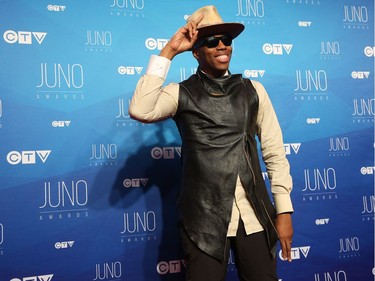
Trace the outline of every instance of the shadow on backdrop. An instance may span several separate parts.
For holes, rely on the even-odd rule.
[[[180,176],[180,139],[174,124],[165,121],[151,125],[156,127],[155,133],[143,139],[143,130],[137,130],[135,134],[129,137],[122,147],[127,147],[132,140],[135,144],[139,143],[137,150],[126,156],[125,162],[118,172],[114,179],[107,179],[113,182],[110,190],[99,186],[93,189],[92,200],[94,208],[101,210],[109,209],[124,210],[124,228],[122,232],[122,238],[128,265],[129,261],[129,254],[134,258],[133,265],[139,267],[134,262],[142,262],[142,271],[138,272],[135,279],[129,276],[127,280],[142,280],[149,281],[158,280],[173,281],[185,280],[185,268],[181,260],[183,256],[179,238],[178,221],[178,214],[176,204],[179,190]],[[152,157],[152,151],[157,146],[159,152],[164,150],[165,154],[157,154],[157,157]],[[98,176],[98,181],[104,181],[99,177],[108,176],[103,174]],[[143,256],[143,261],[136,259]]]

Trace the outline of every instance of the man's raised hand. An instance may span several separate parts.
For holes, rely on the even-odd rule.
[[[197,27],[200,22],[203,19],[204,15],[202,15],[193,21],[190,21],[180,28],[177,31],[170,40],[161,51],[159,55],[167,58],[171,60],[175,56],[180,53],[190,50],[192,48],[198,37],[198,32]]]

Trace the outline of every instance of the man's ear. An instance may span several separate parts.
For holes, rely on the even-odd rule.
[[[194,57],[194,58],[198,60],[199,58],[199,54],[198,50],[199,48],[195,49],[192,51],[192,53]]]

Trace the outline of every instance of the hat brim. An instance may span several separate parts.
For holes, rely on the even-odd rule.
[[[230,35],[233,39],[237,37],[244,29],[246,27],[242,24],[238,23],[221,23],[219,24],[204,26],[197,28],[198,32],[198,38],[203,38],[215,35],[226,34]]]

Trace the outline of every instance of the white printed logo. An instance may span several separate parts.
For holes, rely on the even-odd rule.
[[[289,55],[293,47],[293,44],[275,44],[265,43],[263,46],[263,52],[268,55],[283,55],[284,53],[284,52]]]
[[[136,178],[132,179],[125,179],[123,182],[123,186],[127,188],[134,187],[145,187],[147,185],[148,179],[149,178]]]
[[[361,174],[364,175],[370,175],[374,174],[375,168],[375,167],[362,167],[361,170]]]
[[[71,123],[71,121],[52,121],[52,126],[55,127],[69,127],[69,126]]]
[[[122,66],[118,67],[118,73],[122,75],[130,75],[141,74],[143,67],[126,66]]]
[[[65,11],[66,7],[66,6],[57,5],[53,5],[51,4],[47,6],[48,11],[58,12],[62,12]]]
[[[53,274],[50,274],[46,275],[32,276],[21,278],[13,278],[9,281],[51,281],[53,277]]]
[[[355,79],[362,79],[369,78],[370,72],[368,71],[353,71],[351,74],[352,78]]]
[[[43,42],[47,34],[46,32],[38,32],[22,31],[18,31],[8,30],[4,32],[3,37],[6,43],[13,44],[17,43],[20,44],[33,44],[33,39],[37,41],[40,45]]]
[[[75,241],[65,241],[63,242],[56,242],[55,244],[55,248],[58,249],[64,249],[73,247],[73,245]]]
[[[312,22],[310,21],[299,21],[298,24],[299,27],[310,27],[312,24]]]
[[[145,45],[147,49],[152,50],[159,50],[163,49],[164,46],[168,43],[168,39],[163,39],[147,38],[145,42]]]
[[[284,144],[285,151],[286,155],[288,155],[292,154],[292,149],[296,155],[298,153],[301,146],[301,143],[291,143],[289,144]]]
[[[45,163],[51,152],[51,150],[39,150],[35,151],[22,151],[20,152],[16,151],[12,151],[7,154],[7,162],[12,165],[23,164],[36,164],[37,159],[36,156],[38,156],[40,160],[44,163]]]
[[[161,275],[169,274],[180,273],[182,270],[182,268],[186,268],[186,265],[185,260],[172,260],[170,261],[162,261],[158,263],[156,268],[157,272]]]
[[[308,123],[306,124],[319,124],[320,122],[320,118],[307,118],[306,122]]]
[[[245,70],[244,72],[244,76],[247,78],[254,78],[263,77],[265,73],[265,70]]]
[[[151,156],[155,159],[174,159],[176,158],[176,154],[179,156],[181,156],[181,147],[162,147],[164,148],[158,147],[154,147],[151,152]]]
[[[316,219],[315,224],[318,225],[325,225],[329,223],[329,218],[324,218],[326,219]]]
[[[291,248],[291,256],[292,260],[295,260],[303,258],[301,257],[307,258],[308,254],[309,254],[310,246],[306,246],[302,247],[299,247]],[[279,251],[279,256],[281,260],[284,260],[282,256],[282,250]]]
[[[2,223],[0,223],[0,245],[3,243],[4,239],[4,227]]]
[[[375,57],[375,47],[367,46],[366,46],[364,50],[364,54],[368,57]]]

